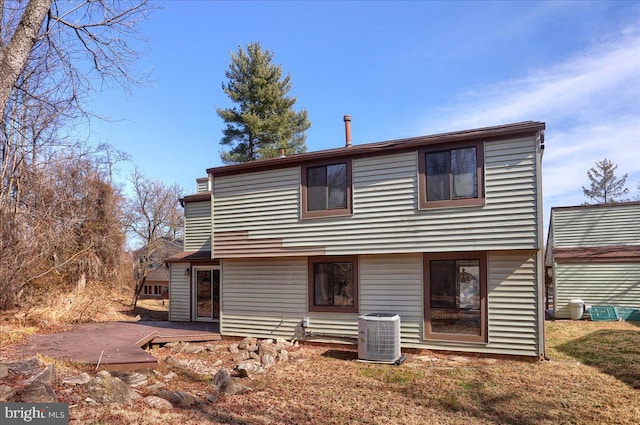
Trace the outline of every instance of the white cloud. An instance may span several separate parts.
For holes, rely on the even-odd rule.
[[[545,216],[552,206],[581,204],[585,200],[581,187],[587,185],[586,171],[605,156],[618,165],[618,176],[628,173],[627,185],[630,190],[630,197],[637,195],[637,183],[640,178],[640,23],[634,27],[628,27],[588,49],[546,69],[533,71],[522,78],[501,82],[466,93],[428,119],[429,127],[422,130],[429,133],[495,125],[528,120],[545,121],[547,125],[546,138],[546,149],[543,162],[543,187],[545,202]]]

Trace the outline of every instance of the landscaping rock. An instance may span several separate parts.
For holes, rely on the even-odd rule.
[[[193,346],[189,345],[191,346],[186,346],[181,352],[188,354],[197,354],[205,350],[205,348],[201,346]]]
[[[229,381],[232,379],[228,370],[224,368],[222,368],[217,372],[212,381],[212,384],[214,387],[221,388]]]
[[[264,369],[260,363],[252,359],[242,362],[236,366],[235,370],[239,373],[240,377],[249,377],[256,373],[260,373],[264,372]]]
[[[3,379],[8,376],[9,371],[8,367],[3,364],[0,364],[0,379]]]
[[[267,353],[262,356],[262,364],[264,367],[265,368],[269,368],[274,365],[275,365],[276,362],[275,357],[270,354]]]
[[[229,352],[233,354],[235,354],[239,352],[239,348],[238,344],[230,344],[229,348]]]
[[[237,363],[248,359],[249,357],[250,359],[250,354],[245,350],[233,354],[233,361]]]
[[[163,379],[166,381],[170,381],[176,378],[177,376],[178,375],[174,372],[170,372],[164,376]]]
[[[163,360],[168,364],[174,366],[179,365],[179,363],[177,360],[170,356],[168,356]]]
[[[7,402],[16,394],[12,387],[10,387],[6,385],[0,385],[0,402]]]
[[[147,385],[148,381],[147,376],[138,372],[118,372],[113,374],[120,379],[127,385],[133,388],[138,388]]]
[[[219,397],[219,390],[215,388],[214,392],[205,394],[205,398],[208,402],[213,403],[217,402],[217,401]]]
[[[257,345],[257,338],[253,337],[247,337],[243,339],[243,342],[246,342],[248,346],[253,346]]]
[[[146,387],[147,391],[154,393],[159,391],[165,388],[165,385],[162,383],[155,383],[157,384],[153,384]]]
[[[173,406],[171,402],[163,398],[156,396],[148,396],[144,398],[145,403],[149,406],[156,409],[173,409]]]
[[[21,397],[22,402],[31,403],[56,403],[60,400],[52,387],[49,383],[39,382],[36,381],[29,384],[22,390]]]
[[[63,384],[70,385],[83,385],[88,383],[91,379],[90,375],[86,372],[82,372],[81,374],[76,377],[69,377],[65,378],[62,380]]]
[[[236,380],[230,378],[220,389],[221,392],[227,395],[234,395],[243,393],[247,392],[251,390],[251,388],[245,386],[240,383]]]
[[[258,352],[261,358],[263,358],[265,354],[269,354],[272,358],[276,358],[278,354],[278,350],[274,344],[261,344],[259,348]]]
[[[96,377],[90,381],[87,389],[90,397],[100,403],[128,404],[131,400],[131,395],[128,387],[123,381],[118,378],[113,376],[107,371],[100,371]]]
[[[261,362],[261,358],[259,354],[255,352],[251,352],[250,355],[250,359],[252,359],[258,362]]]
[[[184,408],[192,406],[198,404],[199,400],[192,395],[184,391],[165,391],[167,390],[158,392],[158,396],[167,400],[179,406]]]
[[[36,374],[42,370],[43,364],[37,357],[32,357],[26,360],[6,363],[3,364],[8,368],[10,373],[17,375],[17,374],[21,374],[27,376],[31,376]]]
[[[286,349],[282,349],[278,354],[278,361],[281,362],[287,362],[289,359],[289,353]]]
[[[36,382],[46,383],[50,384],[55,378],[55,368],[53,364],[51,364],[41,371],[30,377],[26,382],[26,384],[30,384]]]

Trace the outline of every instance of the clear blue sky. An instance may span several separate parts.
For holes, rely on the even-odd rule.
[[[273,61],[292,77],[293,88],[290,94],[297,97],[296,109],[305,108],[313,125],[306,135],[309,152],[344,145],[343,114],[352,114],[353,144],[358,144],[529,120],[545,121],[547,147],[543,161],[545,212],[548,221],[549,207],[583,203],[582,186],[589,184],[585,172],[604,156],[619,164],[618,175],[628,173],[629,197],[639,197],[640,165],[640,1],[509,2],[421,1],[315,1],[171,1],[154,3],[160,6],[142,26],[142,36],[148,40],[145,56],[137,68],[151,71],[153,83],[128,95],[109,89],[94,99],[93,112],[119,120],[107,123],[92,122],[90,138],[129,152],[144,174],[168,183],[179,183],[187,193],[195,192],[195,179],[206,175],[206,168],[220,165],[219,152],[223,125],[214,108],[233,106],[221,89],[229,63],[229,52],[256,40],[275,54]],[[122,178],[130,171],[129,166],[121,166]]]

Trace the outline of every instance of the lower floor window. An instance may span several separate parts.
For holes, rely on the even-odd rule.
[[[425,338],[430,339],[439,339],[469,341],[486,342],[486,253],[453,253],[451,254],[425,254]]]
[[[357,257],[350,256],[346,257],[314,257],[309,259],[309,311],[358,312],[357,291]]]
[[[163,290],[163,286],[161,285],[144,285],[143,288],[143,294],[146,295],[162,295]]]

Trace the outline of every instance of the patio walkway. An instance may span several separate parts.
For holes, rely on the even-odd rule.
[[[26,353],[31,355],[40,354],[59,359],[102,366],[109,370],[138,369],[154,369],[157,365],[157,359],[142,348],[148,344],[154,344],[170,342],[200,342],[221,340],[218,323],[149,321],[140,321],[136,322],[105,322],[74,325],[71,330],[47,335],[34,335],[30,337],[25,348]]]

